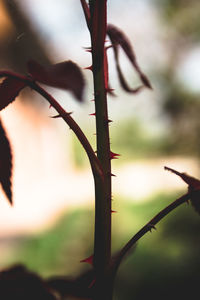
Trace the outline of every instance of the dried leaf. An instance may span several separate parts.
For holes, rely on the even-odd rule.
[[[188,175],[185,173],[181,173],[173,169],[168,167],[164,167],[164,169],[170,171],[180,177],[184,182],[188,184],[189,193],[190,192],[199,190],[199,193],[192,194],[191,199],[191,203],[195,210],[200,214],[200,180],[197,179]]]
[[[107,34],[109,37],[112,44],[113,52],[114,50],[115,61],[119,79],[121,85],[124,90],[130,93],[136,93],[142,89],[145,86],[150,89],[152,89],[152,87],[149,80],[145,74],[143,73],[138,64],[136,58],[134,51],[130,43],[130,42],[124,33],[119,29],[115,26],[111,24],[107,26]],[[132,65],[138,74],[144,86],[140,86],[136,88],[130,88],[125,79],[120,66],[119,61],[119,56],[118,49],[119,51],[119,46],[122,48],[130,61]]]
[[[0,122],[0,182],[5,193],[10,203],[12,204],[12,196],[11,183],[12,163],[12,156],[10,144],[3,127],[1,121]]]
[[[7,105],[14,101],[15,99],[18,95],[20,91],[24,88],[26,84],[22,81],[18,80],[19,79],[8,77],[10,78],[5,78],[0,85],[0,110],[4,109]]]
[[[85,85],[85,81],[81,70],[78,65],[71,61],[66,61],[56,64],[45,67],[33,60],[31,60],[27,63],[28,71],[32,75],[33,79],[42,83],[50,86],[67,90],[71,91],[74,95],[78,101],[83,101],[83,93]]]

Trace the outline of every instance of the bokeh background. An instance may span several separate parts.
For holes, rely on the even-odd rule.
[[[185,184],[174,175],[164,172],[163,167],[165,165],[197,177],[199,176],[200,136],[200,20],[199,16],[200,4],[199,0],[108,0],[108,22],[120,27],[128,36],[134,48],[140,66],[150,79],[153,87],[153,91],[145,90],[137,95],[128,95],[121,90],[117,77],[113,58],[112,49],[108,49],[110,81],[118,97],[109,97],[109,116],[114,121],[111,126],[111,143],[113,151],[121,154],[121,158],[113,162],[113,173],[117,175],[113,180],[113,209],[117,211],[113,216],[113,252],[120,248],[133,234],[159,211],[187,190]],[[91,267],[79,262],[92,253],[94,229],[94,192],[93,181],[86,155],[73,134],[62,120],[49,118],[56,113],[43,99],[27,88],[14,103],[0,113],[11,142],[14,158],[13,182],[14,206],[10,207],[2,192],[0,198],[0,264],[1,268],[20,262],[45,277],[60,275],[75,276]],[[194,299],[197,292],[200,275],[200,219],[190,206],[184,205],[170,215],[157,226],[157,231],[146,235],[138,244],[132,255],[127,258],[121,266],[116,281],[115,300],[144,299],[148,297],[156,299]],[[71,59],[84,68],[91,64],[91,56],[82,48],[90,46],[89,36],[79,0],[48,0],[0,0],[0,67],[26,73],[26,61],[31,58],[36,60],[42,64],[55,63]],[[75,101],[70,93],[51,88],[47,88],[68,111],[73,111],[74,118],[80,125],[95,148],[95,127],[94,118],[88,115],[94,111],[92,84],[92,77],[89,70],[83,70],[87,83],[85,91],[85,101],[82,105]],[[135,87],[140,82],[123,53],[120,53],[121,65],[130,84]]]

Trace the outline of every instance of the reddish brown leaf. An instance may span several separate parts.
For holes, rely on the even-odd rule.
[[[197,179],[188,175],[185,173],[181,173],[173,169],[168,167],[164,167],[164,169],[170,171],[180,177],[184,182],[188,184],[188,185],[189,192],[196,191],[194,190],[199,190],[200,192],[200,180]],[[192,195],[190,201],[191,199],[191,203],[195,210],[200,214],[200,193],[196,193]]]
[[[0,182],[5,193],[10,203],[12,204],[12,196],[11,183],[12,163],[12,156],[11,149],[8,138],[7,137],[4,129],[0,120]]]
[[[67,90],[71,91],[79,102],[83,100],[83,93],[85,85],[85,81],[82,73],[80,68],[74,62],[70,61],[66,61],[56,64],[45,67],[33,60],[31,60],[27,63],[28,71],[32,75],[33,79],[40,82],[50,86]]]
[[[19,79],[8,77],[10,78],[5,78],[1,84],[0,85],[0,110],[4,109],[7,105],[14,101],[15,99],[18,95],[21,90],[25,87],[25,83],[23,81],[17,80]]]
[[[135,54],[130,42],[124,33],[114,25],[108,25],[107,30],[107,34],[109,37],[112,44],[112,46],[114,53],[116,65],[117,70],[119,79],[121,85],[124,90],[130,93],[136,93],[142,89],[144,85],[145,86],[148,88],[152,89],[150,82],[147,77],[142,71],[139,66],[137,62]],[[143,86],[138,87],[133,89],[134,88],[130,88],[125,79],[122,72],[119,62],[119,53],[118,55],[119,46],[122,48],[130,61],[132,65],[138,74],[143,84]]]

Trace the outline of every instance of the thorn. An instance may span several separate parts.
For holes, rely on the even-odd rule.
[[[50,104],[49,107],[49,109],[53,106]]]
[[[120,156],[120,154],[115,153],[111,151],[110,152],[110,159],[118,159],[118,156]]]
[[[109,88],[107,88],[106,91],[108,93],[113,93],[115,89]]]
[[[82,262],[87,263],[91,265],[93,265],[93,255],[92,255],[88,257],[87,258],[80,261],[82,264]]]
[[[96,101],[94,100],[96,99],[93,99],[89,101],[93,102]]]
[[[117,213],[117,211],[115,210],[111,210],[111,213]]]
[[[149,227],[149,231],[152,232],[152,229],[156,230],[156,229],[155,225],[154,225],[150,223],[146,225]]]
[[[108,175],[115,177],[116,177],[116,175],[112,173],[108,172]]]
[[[50,116],[50,118],[61,118],[61,115],[56,115],[54,116]]]
[[[114,121],[107,119],[103,122],[105,122],[105,124],[108,124]]]
[[[83,68],[85,69],[83,70],[88,70],[92,71],[93,70],[92,65],[88,67]]]
[[[96,116],[96,113],[92,113],[90,114],[88,115],[90,116]]]
[[[74,112],[67,112],[63,114],[63,116],[59,114],[54,116],[50,116],[50,118],[61,118],[66,115],[70,115]]]
[[[92,51],[91,47],[84,47],[82,48],[86,51],[84,52],[88,52],[91,53]]]

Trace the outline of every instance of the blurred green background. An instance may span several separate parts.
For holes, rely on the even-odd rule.
[[[111,143],[113,151],[123,155],[114,165],[120,173],[120,167],[135,162],[177,157],[194,159],[199,168],[200,144],[200,20],[199,16],[200,4],[199,0],[137,0],[133,1],[111,0],[108,3],[108,21],[120,27],[129,37],[134,47],[140,66],[149,77],[154,88],[153,92],[145,91],[133,97],[124,93],[120,88],[115,71],[112,53],[109,52],[111,84],[119,97],[109,99],[109,112],[114,121],[111,127]],[[157,230],[144,236],[133,252],[120,267],[116,281],[115,300],[149,299],[196,299],[199,292],[198,287],[200,276],[200,219],[193,209],[185,204],[172,213],[157,226]],[[56,62],[66,59],[73,59],[83,67],[90,65],[90,59],[80,47],[89,46],[89,38],[79,1],[43,1],[19,0],[12,1],[2,0],[0,8],[2,16],[6,15],[0,34],[0,68],[10,68],[24,73],[27,59],[32,58],[44,63]],[[87,207],[80,205],[63,212],[47,229],[41,229],[39,233],[2,235],[0,238],[1,268],[20,262],[45,277],[56,275],[75,276],[91,267],[79,262],[93,253],[94,215],[92,206]],[[164,207],[181,195],[181,191],[170,190],[151,193],[147,198],[138,200],[118,197],[114,199],[117,204],[118,213],[113,214],[113,252],[117,251],[142,226]],[[85,93],[86,103],[81,106],[73,101],[72,96],[51,90],[54,94],[60,98],[61,104],[69,110],[75,111],[75,116],[88,135],[91,142],[95,148],[94,123],[87,115],[94,109],[91,103],[92,95],[91,74],[84,73],[89,84]],[[76,170],[85,170],[88,166],[87,158],[74,136],[70,134],[70,152],[67,148],[68,144],[63,140],[63,151],[67,151],[73,166]],[[131,85],[136,85],[138,80],[128,64],[125,57],[120,53],[123,68]],[[39,111],[46,113],[47,108],[41,99],[31,97],[29,104]],[[25,106],[28,98],[26,93],[21,99]],[[62,126],[59,136],[60,140],[64,131]],[[61,127],[56,124],[56,130]]]

